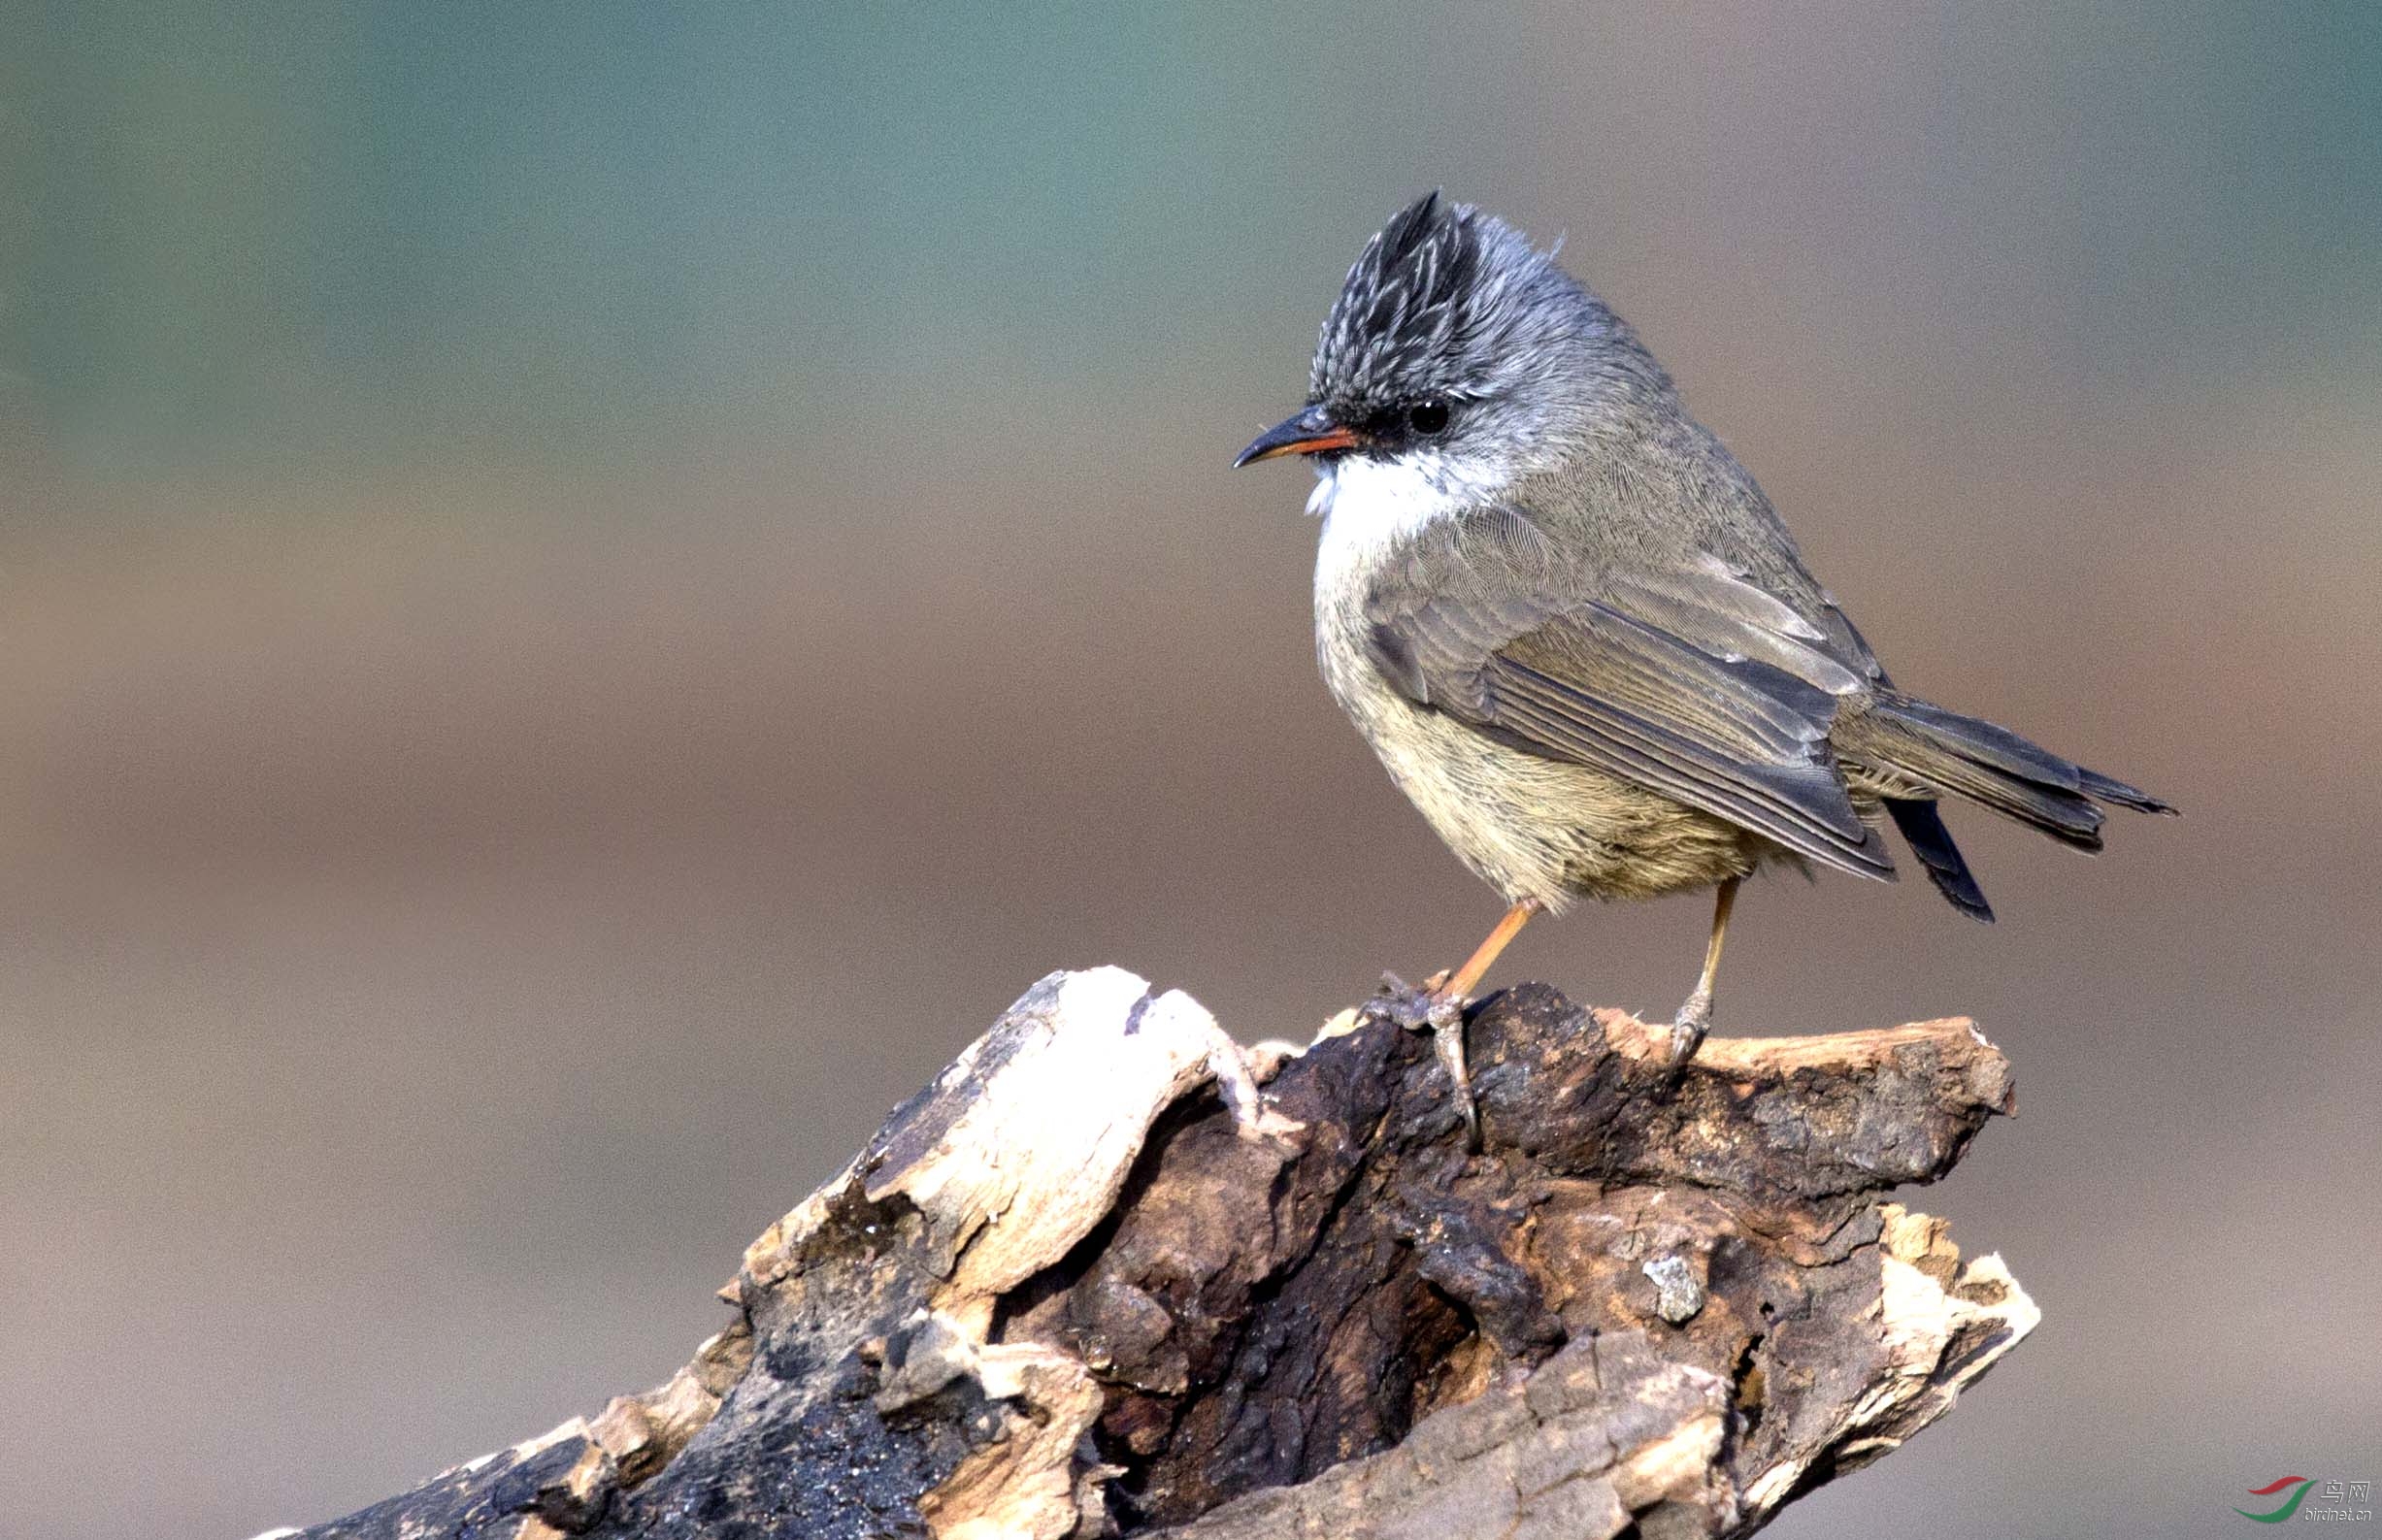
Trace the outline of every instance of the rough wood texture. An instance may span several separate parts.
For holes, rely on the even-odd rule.
[[[1963,1264],[1938,1222],[1880,1199],[1894,1186],[1940,1177],[2012,1093],[2003,1057],[1964,1020],[1804,1039],[1711,1040],[1675,1089],[1664,1084],[1659,1034],[1619,1012],[1584,1013],[1542,985],[1508,991],[1474,1007],[1467,1027],[1483,1147],[1470,1151],[1427,1040],[1352,1011],[1302,1051],[1276,1045],[1243,1056],[1196,1003],[1113,968],[1048,976],[887,1125],[854,1163],[754,1242],[729,1294],[740,1313],[673,1381],[305,1536],[1032,1537],[1159,1534],[1180,1540],[1274,1537],[1731,1535],[1750,1532],[1795,1495],[1882,1456],[1929,1422],[2035,1324],[2036,1311],[1993,1256]]]

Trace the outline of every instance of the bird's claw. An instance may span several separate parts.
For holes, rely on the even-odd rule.
[[[1699,988],[1681,1006],[1672,1023],[1666,1070],[1668,1078],[1675,1084],[1698,1050],[1711,1024],[1712,997],[1706,989]]]
[[[1409,1031],[1431,1031],[1435,1055],[1450,1080],[1452,1097],[1472,1148],[1478,1149],[1478,1118],[1465,1059],[1463,1000],[1410,986],[1392,973],[1385,973],[1378,993],[1364,1008],[1364,1014]]]
[[[1429,1026],[1429,1012],[1433,999],[1428,991],[1408,985],[1395,973],[1384,972],[1374,995],[1360,1009],[1360,1015],[1367,1019],[1388,1022],[1409,1032]]]

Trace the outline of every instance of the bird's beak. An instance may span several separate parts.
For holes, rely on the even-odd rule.
[[[1350,449],[1359,446],[1359,437],[1348,428],[1334,423],[1321,406],[1313,406],[1264,432],[1241,453],[1233,464],[1238,468],[1289,453],[1311,454]]]

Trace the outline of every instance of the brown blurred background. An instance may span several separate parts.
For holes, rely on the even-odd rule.
[[[841,6],[691,16],[599,8],[50,4],[12,24],[0,116],[0,1507],[26,1537],[229,1536],[328,1517],[665,1376],[724,1315],[709,1297],[743,1247],[1043,970],[1113,961],[1196,993],[1241,1036],[1302,1035],[1378,976],[1452,963],[1498,913],[1388,784],[1313,674],[1303,475],[1225,470],[1249,433],[1299,402],[1312,331],[1360,243],[1402,199],[1438,183],[1549,239],[1638,325],[1770,493],[1902,681],[2177,799],[2181,824],[2121,817],[2097,863],[1978,815],[1955,819],[2003,923],[1968,926],[1920,885],[1763,883],[1734,932],[1723,1030],[1825,1030],[1969,1011],[2016,1061],[2024,1105],[1927,1204],[1970,1251],[2002,1249],[2047,1314],[2039,1333],[1937,1432],[1792,1511],[1775,1533],[2166,1535],[2240,1525],[2228,1507],[2276,1475],[2382,1476],[2376,755],[2382,748],[2382,19],[2370,5],[1549,6],[1444,16],[1421,1],[1315,15],[1260,5],[1039,14]],[[1503,967],[1599,1001],[1668,1010],[1690,980],[1705,911],[1685,901],[1536,926]]]

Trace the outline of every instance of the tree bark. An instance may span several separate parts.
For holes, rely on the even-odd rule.
[[[1343,1012],[1309,1046],[1240,1050],[1189,998],[1110,967],[1046,977],[885,1126],[854,1163],[754,1241],[726,1294],[738,1313],[670,1383],[303,1534],[313,1540],[442,1536],[854,1537],[1247,1537],[1741,1535],[1801,1493],[1881,1457],[1928,1423],[2034,1327],[2038,1313],[1994,1256],[1964,1263],[1941,1225],[1881,1196],[1947,1173],[1987,1118],[2013,1109],[2006,1061],[1963,1019],[1802,1039],[1712,1039],[1675,1085],[1663,1072],[1663,1032],[1528,984],[1474,1005],[1466,1027],[1482,1143],[1472,1150],[1427,1041],[1370,1012]]]

